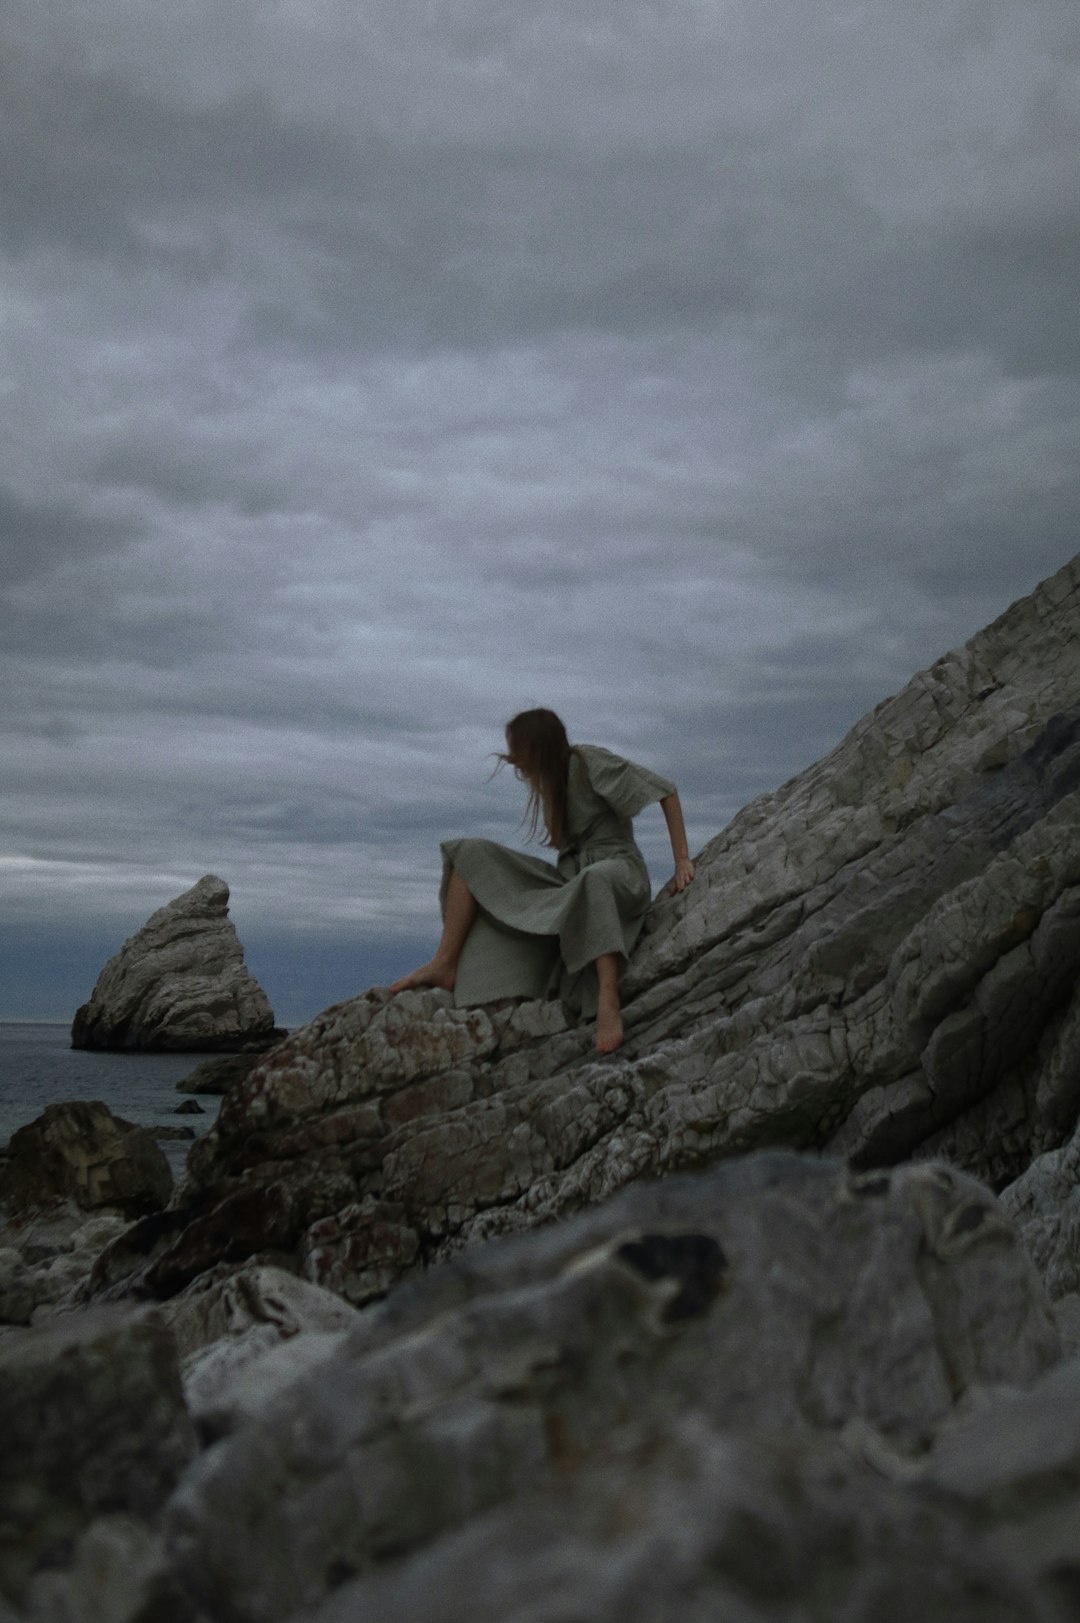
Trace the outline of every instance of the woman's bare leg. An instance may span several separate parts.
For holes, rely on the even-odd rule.
[[[607,953],[594,960],[598,979],[598,992],[596,1046],[598,1052],[602,1054],[613,1052],[622,1044],[624,1033],[618,989],[618,975],[620,963],[620,955],[616,953]]]
[[[451,990],[455,983],[458,958],[476,916],[477,906],[475,899],[457,869],[452,869],[446,895],[442,935],[435,954],[429,962],[391,985],[389,989],[392,994],[408,989],[423,987],[433,987]]]

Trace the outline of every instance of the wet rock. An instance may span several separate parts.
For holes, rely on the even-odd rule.
[[[158,1149],[152,1131],[116,1117],[102,1102],[68,1102],[47,1106],[41,1115],[12,1136],[0,1179],[0,1200],[10,1215],[71,1200],[85,1211],[112,1207],[132,1217],[162,1208],[172,1192],[172,1176],[163,1153]]]
[[[175,1114],[201,1114],[205,1113],[203,1107],[198,1103],[196,1099],[192,1098],[185,1101],[176,1108]]]
[[[236,932],[227,915],[229,892],[225,882],[208,874],[189,890],[155,912],[143,928],[130,938],[102,970],[89,1001],[77,1011],[72,1028],[73,1048],[156,1051],[220,1051],[267,1048],[282,1034],[275,1030],[272,1011],[264,993],[246,967]]]

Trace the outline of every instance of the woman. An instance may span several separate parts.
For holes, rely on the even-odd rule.
[[[559,852],[556,866],[485,839],[460,839],[443,842],[442,936],[433,959],[389,988],[392,993],[428,986],[453,990],[457,1005],[479,1004],[503,998],[561,996],[569,1006],[596,1018],[596,1048],[602,1055],[616,1050],[624,1038],[617,979],[621,965],[633,949],[651,898],[650,878],[632,832],[632,818],[649,803],[658,800],[666,818],[675,862],[674,889],[681,892],[694,878],[678,793],[673,783],[598,746],[570,745],[561,719],[549,709],[532,709],[515,716],[506,726],[506,752],[500,756],[530,788],[526,817],[531,838],[544,826],[545,844]]]

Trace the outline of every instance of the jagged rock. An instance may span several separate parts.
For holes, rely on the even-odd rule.
[[[72,1028],[73,1048],[154,1051],[221,1051],[265,1048],[284,1034],[276,1030],[268,999],[246,967],[236,932],[227,915],[229,892],[225,881],[208,874],[190,889],[154,913],[143,928],[128,940],[100,973],[90,1000],[77,1011]]]
[[[0,1595],[20,1606],[35,1571],[66,1565],[73,1544],[100,1515],[126,1513],[143,1522],[156,1513],[196,1450],[194,1430],[184,1407],[173,1339],[157,1314],[105,1309],[58,1319],[45,1328],[25,1331],[0,1343],[0,1527]]]
[[[0,1231],[0,1325],[27,1325],[51,1316],[54,1311],[70,1306],[80,1297],[94,1262],[104,1247],[125,1230],[128,1221],[117,1211],[99,1211],[88,1217],[86,1212],[69,1201],[60,1207],[33,1211],[18,1218],[11,1218]]]
[[[336,1295],[272,1266],[249,1266],[217,1276],[205,1274],[190,1288],[161,1309],[175,1336],[188,1410],[205,1435],[219,1435],[236,1427],[246,1416],[260,1414],[278,1391],[326,1357],[358,1319],[358,1312]]]
[[[1032,1265],[987,1190],[960,1174],[929,1164],[866,1176],[832,1163],[774,1153],[634,1190],[561,1225],[474,1251],[393,1294],[284,1388],[278,1385],[187,1472],[165,1511],[166,1540],[183,1586],[209,1615],[266,1623],[293,1617],[345,1582],[320,1619],[433,1619],[620,1618],[795,1618],[1035,1618],[1046,1569],[1030,1540],[1025,1563],[997,1549],[998,1522],[1023,1527],[1026,1509],[1008,1505],[1003,1480],[1032,1481],[1034,1450],[1021,1460],[1008,1431],[998,1458],[993,1401],[984,1424],[926,1453],[965,1398],[1037,1381],[1059,1356],[1059,1339]],[[1077,1513],[1080,1438],[1071,1424],[1049,1452],[1050,1480],[1040,1480],[1039,1515]],[[1036,1414],[1039,1428],[1075,1377],[1033,1399],[1000,1394]]]
[[[0,1180],[0,1201],[11,1215],[72,1200],[82,1210],[113,1208],[133,1217],[160,1209],[167,1203],[173,1187],[172,1174],[151,1130],[118,1118],[100,1101],[48,1105],[40,1116],[13,1134]]]
[[[204,1114],[203,1107],[193,1098],[185,1101],[177,1107],[175,1113],[180,1114]]]
[[[942,1155],[1001,1189],[1070,1134],[1080,1096],[1080,638],[1080,559],[1073,562],[957,652],[947,655],[863,720],[825,760],[747,808],[702,851],[692,886],[657,900],[624,981],[628,1041],[613,1057],[597,1060],[590,1030],[569,1028],[557,1003],[455,1010],[446,992],[371,993],[330,1009],[278,1047],[226,1095],[216,1126],[194,1146],[168,1229],[136,1231],[115,1247],[98,1275],[102,1289],[136,1287],[165,1297],[220,1260],[271,1247],[357,1304],[385,1291],[394,1279],[488,1236],[535,1226],[600,1201],[624,1184],[776,1144],[838,1152],[869,1168],[916,1155]]]
[[[223,1095],[233,1083],[245,1079],[259,1059],[258,1053],[225,1056],[203,1061],[187,1076],[177,1083],[178,1091],[195,1094]]]

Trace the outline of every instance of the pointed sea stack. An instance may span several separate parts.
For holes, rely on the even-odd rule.
[[[228,918],[229,887],[218,876],[206,875],[194,886],[157,911],[102,969],[89,1002],[78,1009],[72,1026],[71,1047],[116,1051],[232,1052],[265,1049],[285,1034],[275,1029],[273,1011],[263,990],[248,971],[234,926]]]

